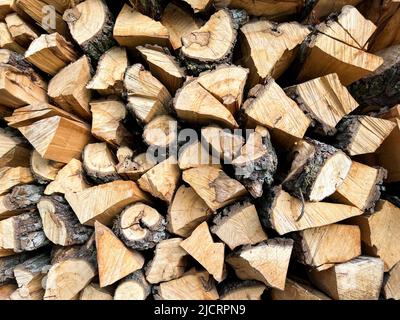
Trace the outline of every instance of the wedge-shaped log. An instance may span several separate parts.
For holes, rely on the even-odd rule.
[[[10,191],[14,187],[23,184],[28,184],[34,182],[34,178],[32,174],[30,169],[26,167],[2,167],[0,170],[0,196]]]
[[[33,26],[24,21],[17,13],[10,13],[5,17],[5,21],[7,25],[9,31],[13,39],[20,45],[26,49],[34,39],[38,38],[40,32]]]
[[[273,288],[271,291],[271,296],[272,300],[303,300],[301,301],[308,300],[332,300],[328,296],[306,284],[299,282],[294,281],[288,278],[287,278],[285,287],[284,291],[277,289]]]
[[[0,128],[0,166],[4,167],[8,167],[29,166],[29,158],[31,151],[25,140],[14,131],[6,129]]]
[[[387,299],[391,299],[400,300],[400,263],[397,263],[386,275],[384,280],[383,293],[384,297]]]
[[[120,147],[117,152],[117,157],[119,161],[116,167],[118,173],[123,177],[128,178],[131,180],[136,181],[140,179],[140,177],[152,168],[157,164],[156,160],[151,157],[149,157],[147,153],[143,153],[136,155],[130,148],[126,147]]]
[[[91,283],[82,290],[80,294],[79,300],[91,300],[98,301],[113,300],[113,297],[109,290],[104,288],[100,288],[99,284]]]
[[[30,160],[30,166],[32,173],[34,176],[36,181],[40,184],[44,185],[49,183],[55,179],[57,175],[60,170],[65,164],[63,163],[57,162],[50,160],[45,159],[35,150],[31,153]]]
[[[266,289],[266,287],[263,283],[256,281],[248,280],[243,281],[238,281],[227,283],[223,287],[220,291],[220,300],[261,300],[262,295]]]

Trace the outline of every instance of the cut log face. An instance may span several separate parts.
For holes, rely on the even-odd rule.
[[[136,181],[140,179],[140,177],[156,165],[157,165],[156,161],[146,153],[135,155],[131,149],[127,147],[122,147],[118,149],[117,156],[119,162],[116,167],[118,174],[131,180]]]
[[[181,277],[175,280],[161,283],[158,289],[156,299],[165,300],[218,300],[219,296],[215,286],[215,283],[212,277],[205,271],[197,271],[192,269]]]
[[[162,152],[167,152],[169,148],[177,148],[178,132],[178,124],[176,120],[170,116],[166,115],[162,115],[156,117],[149,122],[144,128],[143,137],[144,142],[149,146],[154,148],[158,148]]]
[[[112,284],[133,272],[142,268],[144,264],[144,259],[140,253],[127,249],[124,245],[113,233],[110,229],[96,221],[95,224],[96,244],[97,250],[97,259],[99,271],[100,286],[105,287]]]
[[[400,209],[391,203],[385,200],[380,200],[375,208],[374,213],[353,218],[349,220],[349,223],[358,225],[361,230],[361,237],[363,244],[364,251],[369,255],[381,258],[385,265],[385,271],[389,271],[396,263],[400,261],[400,253],[398,248],[400,224],[398,218],[400,214]]]
[[[151,291],[151,287],[144,276],[142,271],[140,270],[135,272],[131,275],[126,278],[122,281],[120,283],[116,289],[114,296],[114,300],[145,300],[149,296]]]
[[[211,228],[211,232],[215,234],[232,250],[242,245],[254,245],[266,240],[267,240],[267,236],[262,227],[255,206],[249,203],[242,204],[235,204],[225,209],[217,216],[213,220],[214,225]]]
[[[271,296],[272,300],[303,300],[301,301],[310,300],[331,300],[329,297],[315,289],[305,284],[298,282],[292,280],[288,278],[286,282],[285,290],[284,291],[277,289],[272,288],[271,292]]]
[[[29,166],[29,161],[30,149],[26,142],[18,135],[14,132],[10,130],[5,130],[1,128],[0,131],[0,166],[3,167],[9,166],[7,167]]]
[[[313,140],[306,138],[306,140],[298,142],[293,151],[295,156],[291,169],[283,184],[283,187],[298,198],[313,202],[321,201],[332,194],[342,185],[350,170],[352,163],[350,158],[343,152],[329,145]]]
[[[188,265],[188,253],[180,247],[183,239],[179,238],[174,238],[161,241],[156,247],[153,259],[149,263],[146,267],[146,278],[149,283],[154,284],[165,282],[179,278],[184,274],[186,266]]]
[[[27,48],[31,42],[39,36],[37,29],[31,26],[27,23],[16,13],[11,13],[5,17],[5,21],[7,25],[9,31],[13,39],[24,48]]]
[[[6,49],[14,51],[20,54],[24,54],[25,50],[22,46],[21,46],[13,39],[11,34],[6,23],[4,22],[0,22],[0,47]]]
[[[91,300],[98,301],[113,300],[113,297],[109,291],[109,290],[101,288],[98,284],[92,283],[91,283],[82,290],[80,294],[79,300]]]
[[[388,137],[395,127],[395,123],[391,122],[391,121],[368,116],[348,116],[343,119],[337,128],[337,135],[335,136],[336,142],[336,146],[346,152],[351,156],[375,152],[387,137]]]
[[[206,11],[211,5],[213,1],[209,0],[183,0],[186,2],[191,6],[194,11],[194,13],[197,13]]]
[[[178,163],[181,170],[184,170],[197,167],[204,165],[211,165],[221,169],[220,161],[221,163],[220,154],[217,156],[210,155],[209,150],[200,142],[196,142],[186,145],[179,149],[179,158]],[[217,138],[218,144],[219,145],[220,140],[218,136]]]
[[[81,224],[89,225],[93,225],[95,220],[107,224],[111,224],[113,218],[117,215],[128,205],[137,202],[150,202],[149,197],[139,189],[135,183],[131,181],[115,181],[113,182],[93,187],[77,192],[68,191],[65,196],[68,202],[77,216]]]
[[[244,280],[256,280],[264,283],[265,285],[282,290],[285,288],[286,277],[293,246],[293,240],[279,238],[281,239],[271,239],[254,246],[246,246],[230,255],[229,254],[225,261],[233,267],[238,278]]]
[[[266,289],[266,287],[263,283],[255,281],[250,281],[243,281],[237,282],[227,283],[220,292],[220,300],[234,301],[235,300],[261,300],[262,295]]]
[[[23,167],[16,167],[14,168],[10,167],[4,167],[0,169],[0,196],[10,191],[14,187],[22,184],[26,184],[34,182],[34,178],[29,168]]]
[[[205,202],[211,210],[215,211],[238,200],[246,195],[247,193],[246,189],[236,180],[231,178],[220,169],[209,166],[201,166],[199,167],[190,169],[183,172],[183,180],[191,186],[194,190]]]
[[[400,263],[397,263],[388,273],[385,277],[383,289],[383,294],[386,299],[391,299],[400,300]]]
[[[30,156],[30,167],[32,172],[35,177],[36,181],[40,184],[47,184],[52,181],[54,181],[58,173],[64,165],[63,163],[53,161],[42,158],[38,152],[35,149]]]
[[[378,300],[382,284],[384,267],[382,259],[374,258],[365,256],[361,256],[346,263],[339,264],[325,271],[313,271],[309,274],[311,280],[315,285],[332,298],[336,300]]]

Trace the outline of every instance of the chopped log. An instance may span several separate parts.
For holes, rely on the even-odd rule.
[[[197,167],[204,165],[211,165],[221,169],[220,161],[221,162],[220,158],[210,154],[206,147],[200,142],[195,142],[182,146],[179,150],[179,156],[178,163],[181,170],[184,170]]]
[[[29,168],[23,167],[14,167],[16,168],[8,167],[2,167],[0,170],[0,196],[10,191],[14,187],[23,184],[28,184],[34,182],[34,178]]]
[[[382,291],[383,291],[383,296],[387,299],[391,299],[400,300],[400,263],[397,263],[385,276],[384,283]]]
[[[231,250],[233,250],[242,245],[255,245],[268,239],[268,238],[261,225],[255,206],[247,202],[242,203],[238,203],[226,208],[218,215],[213,219],[213,224],[210,229],[212,233],[216,234]]]
[[[156,44],[162,46],[169,46],[169,31],[163,24],[152,19],[126,4],[125,4],[118,16],[116,20],[113,33],[114,39],[118,42],[120,46],[131,48],[135,48],[138,46],[149,44]]]
[[[208,10],[212,4],[213,1],[211,0],[183,0],[191,6],[195,14],[196,13],[203,12]]]
[[[240,281],[228,283],[220,290],[220,300],[226,300],[231,301],[236,300],[261,300],[261,297],[265,290],[266,286],[260,282],[248,280],[244,281]]]
[[[205,268],[213,277],[216,281],[221,282],[226,278],[226,272],[224,260],[225,245],[222,243],[215,243],[212,238],[207,222],[202,222],[192,233],[190,237],[181,242],[180,246]]]
[[[147,63],[152,74],[163,83],[171,94],[175,94],[177,90],[181,87],[185,80],[186,74],[184,69],[180,67],[177,61],[170,53],[168,49],[157,46],[152,46],[146,45],[145,47],[141,46],[137,48]]]
[[[52,243],[63,246],[67,246],[80,244],[84,244],[90,237],[92,233],[92,229],[89,228],[80,224],[78,219],[68,204],[62,196],[56,195],[49,197],[43,197],[37,205],[43,225],[43,230],[47,237]]]
[[[13,11],[13,8],[12,8],[14,0],[3,0],[1,1],[0,2],[0,20],[3,20],[7,15]]]
[[[87,0],[78,4],[71,9],[67,9],[63,14],[63,18],[67,23],[71,34],[73,38],[80,46],[85,53],[91,58],[96,61],[109,49],[115,44],[113,36],[114,19],[106,3],[102,0]],[[93,13],[97,13],[94,16]]]
[[[281,235],[291,232],[324,226],[334,223],[356,216],[361,215],[363,212],[356,207],[347,205],[323,202],[303,202],[299,199],[291,196],[279,187],[277,187],[272,190],[270,195],[268,195],[268,199],[264,199],[268,203],[264,203],[264,207],[259,208],[260,219],[264,226],[273,228]]]
[[[140,177],[152,168],[157,164],[155,160],[151,157],[149,157],[147,153],[143,153],[135,155],[133,151],[127,147],[122,147],[118,149],[117,156],[118,160],[119,158],[119,162],[116,167],[118,174],[131,180],[136,181],[140,179]]]
[[[42,158],[38,152],[35,149],[30,156],[30,166],[32,173],[39,184],[47,184],[55,180],[58,173],[64,165],[63,163],[53,161]]]
[[[246,144],[241,148],[239,156],[232,161],[232,164],[235,170],[235,178],[242,183],[254,198],[262,197],[264,188],[272,185],[277,168],[278,160],[275,150],[270,140],[270,135],[267,129],[257,126],[254,132],[249,134]]]
[[[32,41],[29,47],[25,53],[25,59],[44,72],[54,76],[65,67],[72,62],[78,59],[78,56],[72,44],[66,40],[63,36],[58,33],[53,33],[49,35],[44,34]]]
[[[352,164],[351,160],[344,152],[324,143],[306,138],[295,145],[293,152],[295,156],[289,173],[282,186],[293,195],[300,199],[304,199],[308,201],[315,202],[321,201],[332,194],[342,185],[350,170]]]
[[[77,216],[81,224],[93,226],[95,220],[108,225],[111,224],[114,217],[120,213],[127,205],[139,202],[143,202],[147,203],[151,202],[147,194],[143,193],[133,181],[123,181],[119,180],[113,182],[85,189],[78,192],[66,192],[65,197],[68,202]]]
[[[82,56],[81,58],[64,68],[49,82],[48,94],[51,99],[63,109],[69,112],[74,113],[80,117],[87,120],[91,119],[91,116],[89,106],[89,102],[91,98],[91,94],[90,90],[86,89],[86,86],[91,77],[91,67],[89,60],[86,56]]]
[[[310,11],[310,16],[312,20],[325,18],[326,17],[332,13],[338,12],[343,6],[344,5],[350,5],[355,6],[359,4],[363,0],[318,0],[316,1],[310,1],[306,2],[310,5],[310,8],[307,10]]]
[[[124,245],[113,233],[109,228],[96,221],[95,224],[96,244],[97,250],[97,259],[99,271],[100,286],[105,287],[112,284],[133,272],[142,268],[144,264],[144,259],[142,255],[135,251],[127,249]]]
[[[14,272],[14,268],[18,265],[22,263],[30,258],[27,254],[23,253],[21,254],[15,255],[7,257],[4,257],[0,258],[0,286],[2,286],[11,282],[14,282],[15,280]]]
[[[185,238],[189,237],[195,228],[208,219],[212,212],[207,205],[192,188],[182,185],[176,192],[168,211],[168,231],[174,234],[181,236]]]
[[[255,246],[246,246],[231,254],[226,258],[226,262],[233,267],[238,278],[244,280],[256,280],[264,283],[265,285],[282,290],[285,288],[286,277],[293,246],[293,240],[280,238],[281,239],[271,239],[263,242]]]
[[[172,151],[177,148],[178,138],[178,124],[176,120],[170,116],[166,115],[161,115],[152,119],[144,128],[143,134],[142,136],[144,141],[154,152],[158,151],[158,157],[160,157],[168,154]]]
[[[0,63],[3,64],[7,64],[12,66],[16,68],[22,72],[24,72],[33,76],[35,76],[35,74],[34,69],[33,69],[31,64],[25,60],[24,55],[18,53],[14,51],[6,49],[0,49]]]
[[[174,238],[172,239],[163,240],[159,243],[158,243],[155,249],[153,258],[146,267],[146,279],[149,283],[154,284],[165,282],[179,278],[183,275],[188,264],[188,253],[180,247],[180,245],[184,239],[178,238]]]
[[[166,225],[167,223],[163,217],[156,209],[142,203],[138,203],[126,208],[115,222],[113,228],[114,232],[124,243],[124,244],[130,248],[138,250],[146,250],[154,248],[159,242],[168,238],[168,234],[166,231]]]
[[[343,150],[351,156],[375,152],[383,142],[390,134],[396,126],[395,123],[388,120],[367,116],[359,116],[355,115],[346,117],[337,125],[337,133],[335,137],[336,142],[335,145],[339,148]]]
[[[73,159],[59,171],[54,181],[53,181],[46,187],[45,192],[46,195],[50,195],[55,193],[59,193],[64,194],[70,192],[79,192],[90,187],[88,183],[85,178],[82,164],[79,160]]]
[[[148,1],[134,0],[129,0],[129,1],[132,5],[132,6],[145,15],[149,16],[154,19],[159,21],[162,16],[164,7],[167,2],[168,1],[162,0],[152,0]]]
[[[79,300],[93,300],[98,301],[113,300],[113,297],[109,290],[102,288],[97,284],[93,283],[91,283],[82,290],[80,294]]]
[[[242,64],[250,70],[249,81],[248,85],[251,87],[266,80],[270,76],[275,79],[284,73],[294,60],[298,51],[299,45],[303,42],[310,31],[306,26],[303,26],[296,22],[278,24],[263,19],[251,21],[241,28],[241,32],[243,35],[243,41],[241,42],[242,56]]]
[[[308,285],[298,282],[292,280],[288,278],[286,281],[285,291],[273,288],[271,291],[271,296],[272,300],[304,300],[302,301],[309,300],[331,300],[329,297]]]
[[[127,108],[137,119],[145,124],[149,123],[155,116],[160,115],[167,114],[168,110],[167,108],[171,98],[170,94],[164,85],[158,80],[148,71],[147,72],[141,64],[135,64],[127,69],[125,75],[124,84],[127,91],[128,101]]]
[[[28,159],[31,151],[28,145],[21,136],[17,135],[17,132],[11,130],[0,128],[0,167],[7,167],[29,166],[29,161]]]
[[[191,186],[194,190],[205,202],[211,210],[215,211],[236,201],[245,196],[247,192],[243,185],[236,180],[231,178],[222,170],[211,166],[201,166],[199,167],[190,169],[183,172],[183,180]]]
[[[156,293],[155,298],[161,300],[218,300],[219,296],[215,286],[214,279],[205,271],[197,271],[192,269],[179,278],[171,281],[161,283],[160,286],[155,289]]]
[[[86,89],[97,90],[100,94],[105,95],[119,94],[123,92],[124,87],[123,82],[125,72],[128,67],[128,60],[127,53],[125,48],[117,47],[113,47],[104,53],[100,58],[98,64],[96,73],[92,80],[87,84]]]
[[[313,271],[309,273],[310,278],[314,285],[331,297],[336,300],[378,300],[383,280],[383,261],[379,259],[365,256],[361,256],[348,262],[336,265],[328,270],[322,271]]]
[[[150,295],[151,291],[151,287],[144,276],[142,271],[140,270],[135,272],[120,282],[118,286],[115,291],[114,300],[145,300]]]
[[[19,130],[32,145],[41,156],[46,159],[64,163],[68,163],[71,159],[80,157],[83,149],[91,140],[90,129],[88,125],[79,122],[73,121],[63,117],[58,116],[54,116],[49,118],[38,121],[31,125],[18,128]]]
[[[6,300],[10,300],[10,297],[14,291],[18,289],[17,285],[13,284],[7,284],[5,285],[1,285],[0,288],[0,301]]]
[[[13,39],[11,34],[5,22],[0,22],[0,48],[2,48],[14,51],[20,54],[24,54],[25,50],[26,49],[21,46]]]
[[[306,131],[311,123],[311,120],[305,115],[294,101],[287,96],[283,90],[273,79],[269,79],[265,85],[257,85],[250,90],[248,97],[242,108],[250,123],[267,127],[271,131],[271,135],[283,144],[290,145],[295,141],[304,137]]]
[[[317,130],[328,135],[334,134],[336,131],[335,127],[343,117],[355,110],[358,106],[358,104],[350,94],[346,88],[341,84],[338,75],[334,73],[302,83],[285,89],[286,94],[295,101],[303,111],[306,114],[315,121],[315,126]]]
[[[63,13],[68,9],[72,7],[78,3],[82,2],[84,0],[42,0],[46,3],[50,5],[54,6],[54,7],[58,13],[62,14]]]
[[[7,25],[9,31],[13,39],[20,45],[24,48],[28,48],[31,42],[39,36],[39,31],[35,28],[27,23],[16,13],[11,13],[5,17],[5,21]]]
[[[398,218],[400,214],[400,208],[385,200],[380,200],[375,208],[374,213],[355,217],[349,220],[349,223],[354,224],[359,226],[361,230],[361,238],[363,245],[363,249],[365,253],[371,256],[378,257],[383,260],[385,267],[385,271],[389,271],[396,263],[400,261],[400,253],[398,248],[400,224]]]
[[[181,173],[176,159],[172,156],[158,164],[145,173],[138,181],[138,183],[141,189],[166,202],[169,203],[171,202],[181,177]]]

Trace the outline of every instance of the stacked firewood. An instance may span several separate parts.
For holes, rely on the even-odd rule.
[[[137,300],[154,299],[233,300],[250,299],[297,300],[400,299],[400,114],[400,1],[390,0],[255,0],[106,1],[102,0],[5,0],[0,4],[0,299],[21,300]]]

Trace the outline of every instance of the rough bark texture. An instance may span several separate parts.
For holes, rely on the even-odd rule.
[[[4,200],[4,205],[7,209],[12,210],[22,210],[34,209],[36,205],[40,200],[42,196],[44,191],[44,187],[33,185],[22,185],[14,187],[12,191],[8,194]]]
[[[144,14],[156,20],[160,20],[164,9],[166,5],[169,1],[163,0],[130,0],[131,4],[139,11]]]
[[[353,137],[359,125],[359,119],[362,117],[358,116],[353,115],[355,116],[348,116],[343,118],[341,122],[337,125],[337,132],[335,136],[335,147],[336,147],[342,150],[347,151],[348,146],[350,145],[353,139]]]
[[[0,258],[0,285],[3,285],[14,281],[15,277],[14,276],[14,268],[28,259],[29,257],[30,256],[25,253],[23,253],[23,254],[11,256],[10,257]]]

